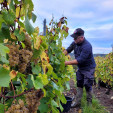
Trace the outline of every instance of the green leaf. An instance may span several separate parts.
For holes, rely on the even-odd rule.
[[[33,83],[31,79],[31,76],[29,74],[26,80],[28,84],[27,83],[27,88],[30,88],[28,89],[33,88]]]
[[[63,108],[60,102],[59,101],[59,106],[61,110],[62,112],[63,110]]]
[[[42,102],[38,108],[41,113],[47,113],[48,109],[48,105],[43,103]]]
[[[5,106],[4,105],[0,103],[0,113],[5,113],[4,110]]]
[[[19,4],[20,2],[18,0],[14,0],[15,4]]]
[[[23,24],[21,21],[20,21],[17,22],[21,27],[25,28],[24,22]]]
[[[19,72],[18,71],[17,75],[20,79],[21,77],[22,82],[26,84],[26,78],[25,80],[26,75],[23,74]]]
[[[0,61],[1,61],[6,64],[9,64],[9,62],[4,56],[0,56]]]
[[[38,89],[43,88],[43,83],[40,77],[37,77],[37,79],[35,81],[33,75],[31,75],[31,79],[35,88]]]
[[[29,19],[33,18],[32,17],[32,13],[34,6],[32,0],[24,0],[23,3],[24,7],[26,11],[27,16],[28,14]]]
[[[15,36],[17,36],[19,42],[20,41],[24,41],[25,39],[25,35],[22,31],[20,34],[19,29],[16,29],[14,32]]]
[[[14,12],[15,10],[15,5],[13,4],[13,0],[11,0],[10,5],[9,3],[9,8],[13,10]]]
[[[2,10],[3,18],[4,19],[6,23],[10,25],[14,23],[14,21],[16,18],[14,11],[11,9],[8,10],[8,11],[5,9]]]
[[[22,41],[21,44],[24,49],[25,47],[25,45]]]
[[[36,58],[40,56],[43,50],[40,48],[39,50],[35,49],[33,49],[33,58]]]
[[[65,104],[66,104],[67,101],[64,95],[61,95],[60,98],[61,102]]]
[[[65,82],[67,89],[70,90],[70,85],[68,80],[67,82]]]
[[[0,54],[5,57],[6,57],[6,53],[9,53],[9,48],[5,46],[1,43],[0,44]]]
[[[33,24],[36,20],[37,16],[32,12],[32,18]]]
[[[3,22],[4,22],[3,17],[4,16],[0,14],[0,30]]]
[[[49,98],[48,97],[44,97],[40,100],[40,104],[38,108],[41,113],[47,113],[47,112],[49,108],[47,107],[49,107],[47,103],[49,100]]]
[[[59,89],[58,85],[56,83],[52,82],[53,88],[57,90]]]
[[[5,69],[2,67],[0,69],[0,86],[3,87],[8,87],[9,85],[10,80],[9,71]]]
[[[0,43],[3,43],[5,38],[4,35],[0,29]]]
[[[28,16],[26,16],[25,21],[25,28],[26,30],[30,35],[34,32],[34,28],[31,24],[28,18]]]
[[[10,34],[9,27],[4,23],[2,23],[1,31],[4,39],[6,38],[6,39],[10,38]],[[0,37],[1,37],[1,36],[0,35]]]
[[[59,107],[57,103],[53,100],[51,101],[51,105],[55,107]]]
[[[40,68],[39,64],[38,64],[34,66],[32,64],[32,70],[33,74],[37,74],[38,75],[41,71],[41,66]]]
[[[59,111],[56,107],[52,107],[52,113],[59,113]]]

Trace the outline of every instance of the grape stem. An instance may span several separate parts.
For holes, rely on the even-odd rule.
[[[31,90],[25,91],[22,93],[18,95],[12,96],[5,96],[2,94],[1,93],[1,97],[5,98],[3,97],[8,98],[15,98],[23,95],[35,89],[33,88],[29,89]]]
[[[11,79],[11,85],[13,89],[14,93],[14,100],[15,98],[15,90]]]

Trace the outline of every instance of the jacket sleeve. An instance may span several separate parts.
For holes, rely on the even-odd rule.
[[[66,49],[68,53],[71,53],[74,49],[74,43],[76,42],[72,42],[68,48]]]
[[[85,62],[89,57],[89,56],[92,52],[92,47],[91,46],[89,47],[85,47],[83,48],[81,53],[79,57],[76,58],[76,59],[78,62],[78,64],[81,64]]]

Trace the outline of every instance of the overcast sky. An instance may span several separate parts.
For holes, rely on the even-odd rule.
[[[53,15],[55,20],[59,21],[59,17],[60,18],[63,16],[67,17],[68,24],[69,30],[69,35],[63,42],[63,46],[66,48],[70,45],[73,40],[71,36],[70,38],[70,34],[77,28],[81,28],[84,29],[86,39],[92,44],[93,48],[93,53],[100,53],[104,54],[108,53],[112,51],[113,37],[113,0],[33,0],[34,6],[34,12],[37,16],[37,19],[34,25],[34,27],[38,26],[40,28],[40,32],[43,28],[43,22],[44,18],[46,18],[47,24],[47,26],[52,18],[52,13]]]

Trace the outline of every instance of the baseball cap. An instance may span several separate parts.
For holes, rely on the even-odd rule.
[[[74,33],[69,36],[74,37],[72,38],[77,39],[78,36],[84,36],[84,30],[80,29],[82,28],[79,28],[75,29]]]

